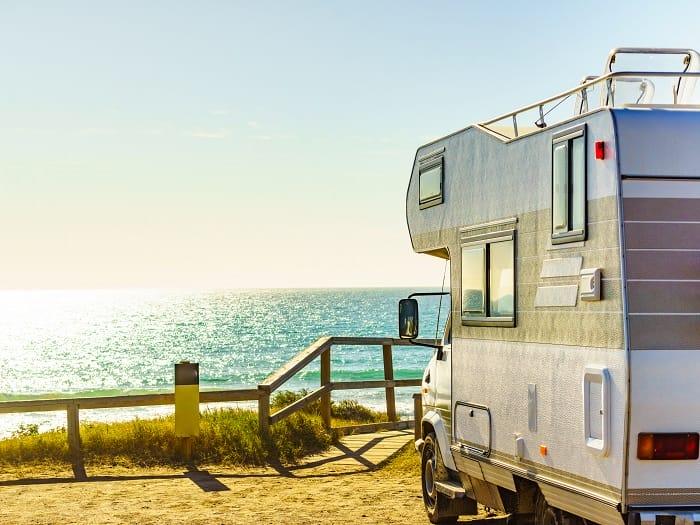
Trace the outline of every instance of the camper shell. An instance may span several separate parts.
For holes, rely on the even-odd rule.
[[[421,449],[429,436],[438,453],[423,460],[423,491],[432,521],[447,520],[461,512],[453,501],[461,498],[538,522],[653,523],[675,515],[675,523],[700,523],[700,464],[697,447],[700,422],[700,112],[694,88],[699,64],[697,52],[680,49],[613,49],[603,77],[588,78],[574,89],[484,123],[476,124],[421,146],[416,153],[406,196],[406,216],[413,250],[450,261],[451,318],[444,341],[425,371]],[[680,71],[612,71],[616,56],[647,53],[680,56]],[[440,476],[436,463],[444,464],[446,475]]]

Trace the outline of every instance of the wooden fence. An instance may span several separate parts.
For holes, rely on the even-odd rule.
[[[395,399],[395,388],[420,386],[421,378],[394,380],[392,352],[393,346],[409,346],[409,342],[401,339],[362,337],[322,337],[300,352],[255,388],[212,391],[201,391],[199,402],[204,403],[246,401],[257,401],[260,432],[267,433],[272,425],[319,399],[321,403],[321,415],[325,426],[331,428],[331,391],[338,390],[385,388],[387,422],[343,427],[337,427],[342,432],[371,432],[383,429],[395,429],[408,428],[421,419],[419,398],[414,395],[414,419],[398,420]],[[79,430],[79,410],[169,405],[174,405],[174,393],[117,396],[43,399],[0,402],[0,414],[54,411],[67,411],[66,431],[73,470],[76,478],[80,479],[86,476],[83,464]],[[331,355],[332,347],[338,345],[367,346],[382,346],[384,380],[332,382]],[[304,397],[274,413],[270,414],[270,399],[273,392],[278,389],[317,358],[320,358],[320,387]],[[434,340],[420,340],[424,343]]]

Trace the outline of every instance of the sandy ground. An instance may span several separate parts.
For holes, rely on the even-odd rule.
[[[324,471],[298,474],[270,469],[252,470],[231,470],[210,468],[211,475],[201,471],[187,473],[180,470],[147,470],[91,469],[90,482],[75,482],[66,471],[63,478],[54,474],[42,480],[47,472],[33,472],[33,480],[6,481],[0,488],[0,522],[24,524],[57,523],[173,523],[240,524],[273,523],[296,524],[325,523],[375,523],[400,524],[427,523],[422,505],[419,480],[415,473],[404,475],[399,471],[380,470],[356,473]]]
[[[139,469],[119,467],[87,467],[88,481],[76,482],[69,470],[18,469],[0,472],[0,524],[115,524],[119,523],[152,524],[335,524],[427,524],[420,491],[419,457],[412,448],[410,432],[396,432],[344,438],[341,444],[322,455],[311,457],[299,466],[258,469],[230,469],[213,466],[190,471],[170,469]]]
[[[37,468],[0,471],[0,524],[181,524],[428,524],[421,497],[419,458],[413,449],[411,431],[396,431],[367,435],[346,437],[335,447],[323,454],[307,458],[301,465],[286,467],[249,469],[211,466],[188,471],[181,469],[145,469],[87,466],[88,481],[77,482],[70,472]]]
[[[192,475],[183,475],[182,471],[132,471],[82,483],[54,480],[46,484],[22,484],[0,488],[0,523],[45,523],[205,523],[209,524],[226,523],[281,523],[296,524],[319,523],[422,523],[424,518],[417,481],[379,472],[369,473],[308,475],[302,478],[291,477],[272,471],[217,471],[216,479],[200,474],[209,484],[219,486],[202,489]]]

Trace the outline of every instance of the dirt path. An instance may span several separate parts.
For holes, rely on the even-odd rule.
[[[418,460],[416,453],[404,452],[383,468],[376,468],[376,461],[398,449],[410,439],[395,435],[393,439],[376,437],[369,448],[364,441],[344,442],[341,448],[308,460],[305,465],[291,468],[242,470],[213,467],[203,470],[186,472],[170,469],[138,470],[113,468],[88,469],[89,481],[75,482],[68,472],[4,472],[0,484],[0,523],[34,524],[53,523],[77,523],[104,524],[127,523],[150,524],[178,523],[197,524],[308,524],[323,523],[356,524],[427,524],[421,499]]]

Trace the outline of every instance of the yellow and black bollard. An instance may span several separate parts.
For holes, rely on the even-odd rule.
[[[199,435],[199,421],[200,417],[199,406],[199,364],[184,361],[175,365],[175,436],[180,439],[181,450],[185,460],[190,461],[192,457],[192,438]]]

